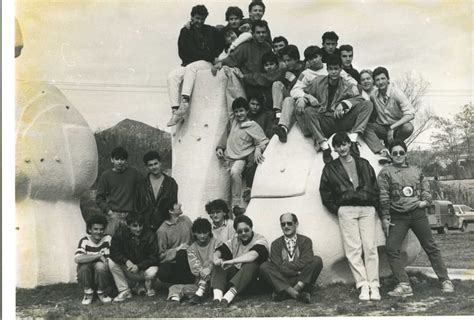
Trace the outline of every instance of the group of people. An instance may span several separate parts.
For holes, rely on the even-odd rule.
[[[289,43],[283,35],[271,39],[268,23],[262,19],[266,8],[262,1],[251,1],[248,8],[249,18],[244,18],[241,8],[230,6],[224,15],[228,25],[215,27],[204,24],[209,12],[203,4],[192,7],[190,21],[181,30],[178,41],[178,51],[183,63],[169,74],[168,88],[172,113],[168,126],[174,126],[184,120],[190,107],[190,101],[197,72],[201,70],[210,70],[215,76],[218,70],[223,70],[225,76],[239,79],[245,90],[245,97],[235,99],[229,119],[229,129],[217,147],[217,156],[230,171],[232,184],[232,206],[235,214],[246,212],[238,194],[249,194],[256,166],[264,160],[262,153],[272,135],[277,135],[282,144],[287,142],[288,134],[296,122],[304,135],[313,139],[316,151],[322,151],[324,163],[329,163],[332,159],[328,138],[335,133],[341,131],[348,132],[351,142],[351,153],[359,156],[358,137],[362,138],[371,150],[380,157],[380,163],[392,162],[387,146],[395,140],[406,140],[414,131],[415,109],[402,91],[390,83],[389,71],[384,67],[359,71],[353,67],[354,47],[348,44],[338,46],[339,37],[333,30],[322,34],[322,46],[310,45],[304,51],[303,62],[297,47]],[[237,117],[237,108],[241,111]]]
[[[352,65],[354,49],[349,45],[337,46],[339,37],[333,32],[326,32],[322,37],[322,48],[312,45],[305,49],[302,62],[298,49],[281,36],[271,39],[268,23],[262,19],[266,6],[260,1],[252,1],[249,6],[249,19],[245,18],[239,7],[229,7],[225,15],[228,24],[221,29],[203,24],[209,12],[204,5],[193,6],[190,20],[182,29],[177,43],[183,64],[170,74],[168,81],[172,112],[169,127],[182,122],[190,107],[191,95],[197,71],[209,69],[214,75],[222,68],[227,77],[236,77],[242,81],[247,98],[237,97],[233,102],[228,129],[216,148],[216,156],[226,162],[231,176],[231,207],[222,199],[213,200],[204,207],[210,219],[200,217],[193,222],[184,214],[178,199],[178,186],[175,180],[162,172],[161,159],[157,151],[147,152],[142,159],[149,173],[143,179],[137,170],[127,165],[128,152],[119,146],[111,152],[112,169],[103,173],[98,182],[97,203],[104,214],[88,217],[86,230],[88,234],[80,240],[75,259],[78,265],[78,279],[84,290],[83,304],[91,304],[95,293],[103,303],[113,301],[105,291],[112,277],[119,293],[113,300],[118,302],[128,299],[133,294],[155,296],[155,280],[169,287],[168,299],[172,301],[187,299],[193,304],[200,304],[210,295],[215,303],[228,306],[238,294],[250,288],[257,277],[272,286],[274,302],[291,298],[310,304],[313,286],[323,268],[323,261],[314,253],[312,240],[297,232],[298,218],[294,212],[276,212],[283,235],[270,243],[261,235],[253,231],[253,222],[245,213],[243,179],[250,188],[256,166],[264,161],[264,151],[272,135],[276,134],[282,143],[286,143],[288,133],[296,121],[305,136],[312,136],[317,151],[322,150],[325,165],[320,182],[320,193],[324,206],[338,218],[344,250],[357,287],[360,300],[380,300],[379,261],[375,237],[377,212],[380,217],[386,237],[386,252],[392,272],[399,284],[387,295],[404,297],[414,295],[400,255],[402,243],[409,229],[413,230],[428,256],[439,279],[443,292],[453,292],[454,288],[430,230],[425,210],[432,200],[428,184],[418,170],[407,163],[407,147],[404,141],[413,132],[414,109],[403,92],[391,85],[388,70],[383,67],[358,72]],[[380,155],[384,167],[377,176],[369,162],[360,157],[357,142],[358,136],[364,139],[373,152]],[[333,160],[328,140],[333,133],[332,146],[339,156]]]

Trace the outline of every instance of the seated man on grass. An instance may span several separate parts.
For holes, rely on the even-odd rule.
[[[99,300],[104,303],[111,302],[111,298],[104,292],[110,281],[110,276],[107,259],[110,253],[111,236],[104,233],[107,223],[107,218],[103,215],[94,214],[88,219],[86,225],[86,229],[87,235],[80,239],[75,255],[74,261],[78,264],[77,269],[77,275],[78,281],[84,292],[82,304],[87,305],[91,304],[93,299],[94,290],[96,290]]]
[[[144,228],[144,219],[140,214],[132,213],[126,217],[127,227],[123,227],[112,239],[111,252],[109,262],[109,266],[119,293],[114,299],[114,302],[120,302],[125,300],[131,298],[131,293],[128,282],[135,283],[134,291],[139,295],[146,295],[150,297],[156,295],[152,285],[158,270],[158,253],[157,240],[155,234],[147,228]]]
[[[360,155],[357,145],[357,138],[359,134],[363,134],[373,109],[372,103],[364,100],[359,91],[358,87],[341,78],[342,64],[340,56],[336,55],[332,55],[327,58],[327,64],[328,76],[316,78],[307,90],[309,101],[309,105],[307,105],[305,99],[300,99],[297,103],[297,110],[303,108],[306,126],[311,133],[314,140],[315,149],[318,151],[323,150],[323,162],[327,163],[332,160],[331,151],[327,139],[333,134],[339,131],[347,131],[351,142],[351,152],[355,157]]]
[[[248,103],[245,98],[239,97],[232,102],[232,109],[235,115],[230,121],[230,127],[222,137],[216,149],[216,156],[220,159],[224,159],[230,171],[233,214],[237,216],[242,214],[246,211],[242,206],[242,195],[243,183],[242,175],[246,165],[249,156],[253,154],[253,161],[258,164],[262,163],[264,159],[263,153],[269,141],[262,129],[257,123],[248,119],[249,107]]]
[[[271,298],[275,301],[281,301],[288,298],[296,299],[305,303],[310,303],[313,286],[317,279],[322,269],[323,265],[321,258],[314,255],[312,241],[307,237],[297,233],[298,219],[294,213],[285,213],[280,216],[280,223],[283,235],[272,242],[271,249],[270,261],[264,262],[260,267],[260,272],[263,277],[272,287],[274,291]]]

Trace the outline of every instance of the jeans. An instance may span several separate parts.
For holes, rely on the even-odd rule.
[[[350,268],[356,282],[356,287],[359,288],[364,285],[372,287],[379,287],[379,262],[376,242],[375,239],[375,230],[376,224],[374,207],[362,206],[341,206],[338,211],[339,227],[341,231],[342,238],[345,254],[348,260]]]
[[[388,147],[387,135],[390,125],[383,125],[376,123],[371,123],[369,122],[366,127],[364,134],[364,140],[373,153],[377,153],[384,149],[384,144]],[[395,128],[393,137],[395,140],[399,140],[403,141],[409,137],[413,132],[414,128],[412,123],[408,122],[399,127]],[[382,145],[381,139],[385,142]]]
[[[217,266],[213,269],[211,279],[211,287],[214,289],[219,289],[224,292],[229,286],[229,282],[234,287],[235,287],[238,293],[242,292],[256,277],[260,265],[256,262],[250,262],[248,263],[243,263],[241,269],[238,269],[234,266],[224,269],[220,266]]]
[[[110,274],[107,266],[108,265],[101,261],[93,261],[95,262],[84,263],[78,264],[77,269],[77,274],[78,282],[84,290],[96,288],[98,292],[104,292],[108,285],[110,280]]]
[[[406,213],[392,213],[391,218],[392,226],[390,226],[389,233],[386,243],[386,251],[389,263],[393,274],[399,282],[409,282],[408,276],[404,268],[400,255],[400,249],[402,242],[406,236],[409,229],[413,231],[427,255],[431,263],[433,269],[440,281],[449,280],[448,274],[439,249],[434,240],[432,234],[426,214],[424,209],[418,208],[414,210]]]
[[[125,265],[119,265],[109,258],[108,261],[110,270],[114,279],[116,285],[119,292],[121,292],[129,289],[129,285],[128,281],[135,282],[144,282],[146,289],[148,290],[152,288],[152,283],[156,275],[158,270],[158,266],[151,266],[143,271],[138,271],[137,273],[133,273],[127,270]]]
[[[231,186],[232,201],[231,202],[232,207],[241,206],[242,195],[243,183],[243,174],[246,164],[246,159],[238,160],[232,160],[228,159],[227,162],[227,166],[230,172]]]
[[[283,101],[285,98],[290,96],[290,95],[289,91],[281,81],[275,81],[272,85],[272,90],[273,108],[277,109],[281,111]]]
[[[310,134],[307,128],[305,120],[305,114],[296,114],[295,109],[295,103],[293,97],[288,97],[283,100],[282,109],[279,122],[278,124],[286,127],[289,131],[294,124],[296,120],[304,136],[309,136]]]

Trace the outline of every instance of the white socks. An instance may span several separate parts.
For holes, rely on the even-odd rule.
[[[233,287],[231,287],[228,292],[224,295],[223,299],[224,299],[229,303],[233,300],[237,293],[236,289]]]
[[[213,289],[213,292],[214,300],[218,300],[221,301],[223,297],[223,291],[219,289]]]

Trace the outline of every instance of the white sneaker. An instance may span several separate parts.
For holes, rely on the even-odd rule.
[[[115,302],[121,302],[132,297],[130,290],[127,289],[119,293],[113,300]]]
[[[154,289],[150,289],[146,292],[146,296],[149,297],[153,297],[157,294],[156,293]]]
[[[93,294],[84,294],[84,296],[81,303],[84,305],[90,305],[92,302],[93,298]]]
[[[99,293],[99,292],[97,293],[99,300],[103,303],[109,303],[113,300],[105,293],[103,292]]]
[[[379,288],[377,287],[371,287],[370,290],[370,300],[381,300],[381,296],[379,290]]]
[[[366,301],[370,300],[369,286],[367,285],[363,285],[360,289],[359,301],[360,300]]]
[[[453,283],[449,280],[446,280],[441,283],[442,291],[444,293],[450,293],[454,292],[454,287]]]

